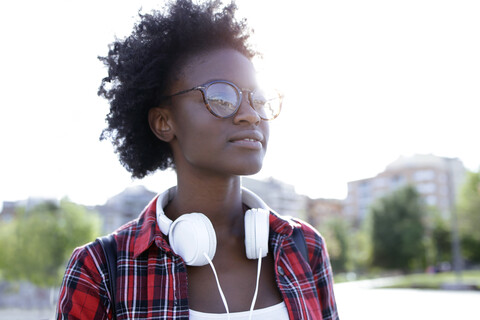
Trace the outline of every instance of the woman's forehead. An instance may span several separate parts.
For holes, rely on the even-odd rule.
[[[233,82],[239,86],[244,87],[249,87],[256,84],[256,73],[252,62],[243,54],[233,49],[218,49],[197,54],[183,60],[183,64],[180,65],[179,72],[177,79],[185,86],[196,86],[214,80],[227,80]]]

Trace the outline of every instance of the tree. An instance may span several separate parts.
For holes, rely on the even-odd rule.
[[[338,218],[333,218],[326,221],[326,222],[321,229],[321,233],[325,238],[328,245],[328,249],[330,257],[330,261],[333,269],[335,273],[344,272],[348,271],[350,269],[349,248],[349,227],[347,223],[344,219]]]
[[[3,271],[5,278],[13,280],[27,280],[37,285],[45,287],[52,287],[60,284],[66,261],[74,248],[93,240],[99,233],[100,222],[98,217],[81,206],[64,199],[58,204],[46,202],[36,206],[30,210],[20,209],[15,220],[2,227],[2,235],[0,239],[0,257],[0,267]]]
[[[372,246],[372,264],[375,266],[390,269],[398,269],[406,271],[421,267],[423,268],[425,264],[425,245],[424,241],[425,233],[425,227],[424,222],[428,213],[427,209],[416,190],[411,186],[406,186],[380,199],[371,207],[370,211],[372,224],[371,228]]]
[[[437,264],[442,262],[451,261],[452,251],[452,239],[451,226],[443,219],[438,215],[434,216],[433,223],[433,227],[431,232],[432,244],[433,246],[434,264]]]
[[[457,206],[459,230],[462,243],[462,255],[468,260],[476,263],[480,262],[480,184],[480,170],[477,172],[468,172],[464,183],[460,192]]]
[[[352,265],[352,270],[356,273],[366,273],[370,267],[371,263],[371,253],[372,249],[371,240],[371,234],[370,229],[371,225],[368,218],[367,218],[358,229],[351,229],[349,237],[350,242],[350,262]]]

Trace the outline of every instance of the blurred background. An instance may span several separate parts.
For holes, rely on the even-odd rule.
[[[282,113],[271,125],[271,139],[263,170],[257,175],[244,178],[243,184],[259,194],[279,213],[303,218],[320,231],[327,241],[337,285],[337,299],[342,319],[402,318],[401,310],[391,315],[392,308],[407,310],[411,319],[447,319],[465,312],[462,319],[474,319],[473,301],[480,301],[480,152],[478,147],[480,104],[480,3],[476,1],[306,1],[238,0],[239,16],[245,17],[254,30],[253,43],[264,57],[255,61],[260,76],[286,94]],[[108,141],[98,141],[109,105],[95,94],[106,70],[96,57],[107,53],[109,43],[130,33],[140,8],[145,12],[162,7],[163,1],[26,1],[0,2],[0,31],[3,45],[0,54],[0,150],[0,319],[52,319],[55,301],[66,262],[74,248],[135,218],[156,193],[175,183],[174,172],[159,172],[142,180],[132,180],[119,163]],[[372,309],[372,300],[383,306]]]

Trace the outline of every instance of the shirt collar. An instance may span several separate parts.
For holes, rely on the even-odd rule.
[[[270,227],[273,232],[283,235],[287,236],[291,236],[294,228],[298,228],[302,226],[301,225],[290,217],[284,216],[279,215],[279,214],[272,210],[270,210]]]
[[[161,232],[156,221],[156,209],[157,195],[146,207],[139,217],[138,219],[136,232],[135,236],[134,245],[133,258],[136,258],[150,247],[155,240],[159,241],[158,245],[162,248],[167,249],[168,245]]]

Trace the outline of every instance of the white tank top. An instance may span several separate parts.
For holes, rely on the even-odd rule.
[[[288,311],[286,306],[283,300],[281,303],[265,308],[253,310],[252,317],[253,320],[289,320]],[[227,313],[207,313],[195,311],[190,309],[189,311],[190,315],[189,319],[197,320],[216,319],[227,319]],[[244,311],[238,312],[230,313],[230,320],[242,320],[249,319],[249,315],[250,311]]]

